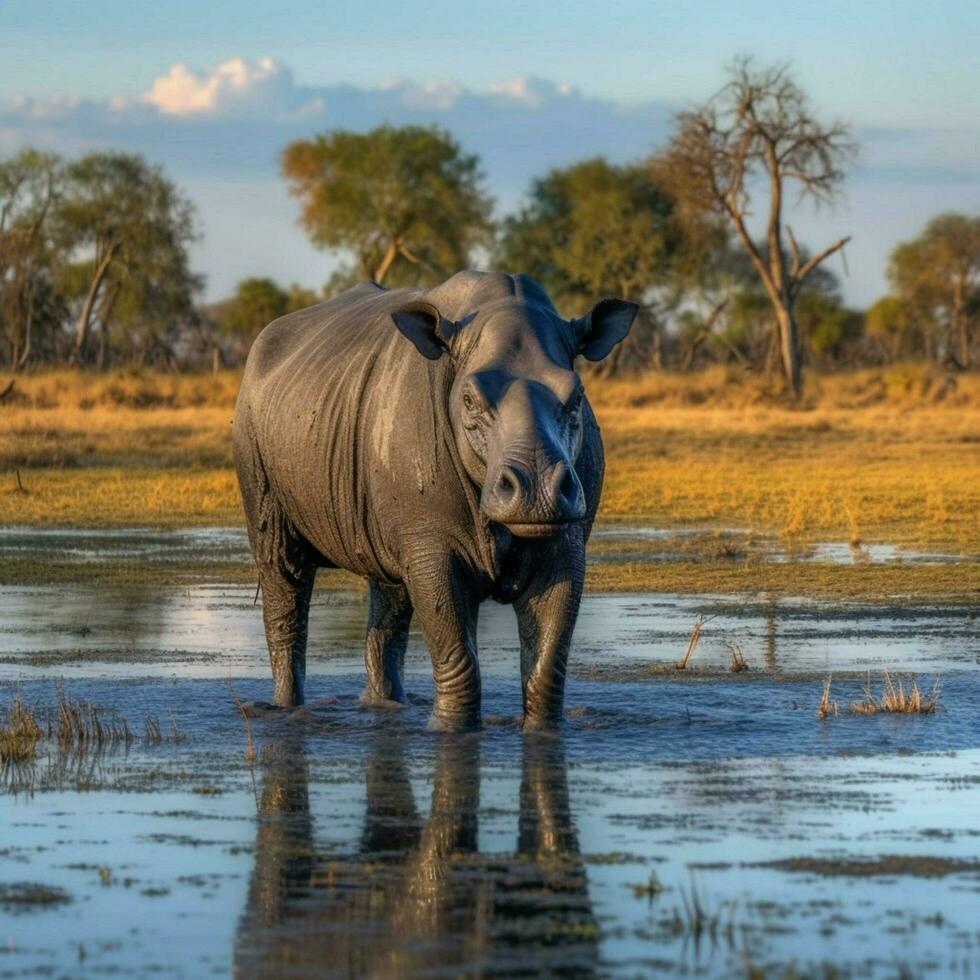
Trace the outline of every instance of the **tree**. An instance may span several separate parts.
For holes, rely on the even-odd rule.
[[[928,339],[906,301],[894,296],[885,296],[874,303],[867,311],[865,317],[865,331],[868,336],[882,346],[892,360],[928,352]]]
[[[264,326],[288,312],[289,294],[270,278],[251,277],[240,281],[232,298],[222,303],[215,312],[215,319],[221,331],[226,334],[251,341]]]
[[[193,206],[157,168],[148,165],[141,157],[119,153],[93,153],[68,166],[65,197],[59,209],[59,221],[65,244],[78,258],[76,265],[85,283],[75,327],[72,360],[77,363],[85,361],[93,318],[100,317],[104,332],[115,307],[125,290],[144,313],[152,305],[155,316],[179,315],[189,309],[192,294],[201,282],[189,273],[188,246],[195,236]]]
[[[714,216],[731,227],[750,260],[771,305],[778,330],[782,364],[787,383],[797,397],[801,389],[801,353],[795,306],[804,281],[824,260],[846,244],[847,236],[804,261],[790,228],[784,227],[788,242],[784,241],[783,210],[788,181],[797,183],[800,198],[809,198],[819,204],[833,200],[843,178],[843,166],[855,152],[846,127],[840,123],[822,125],[813,117],[807,99],[783,66],[758,70],[750,58],[742,58],[732,66],[730,82],[704,106],[677,114],[677,130],[665,153],[653,161],[654,171],[676,197],[681,215],[690,219]],[[753,240],[747,224],[754,182],[759,178],[768,185],[769,203],[764,253]]]
[[[468,265],[474,248],[490,243],[492,203],[483,191],[477,156],[466,154],[451,136],[435,128],[382,126],[364,135],[340,130],[289,144],[282,153],[281,169],[291,194],[302,201],[301,223],[316,246],[346,250],[352,257],[359,277],[407,284],[436,281]]]
[[[644,313],[628,338],[608,361],[606,369],[614,371],[626,364],[649,364],[654,352],[658,316],[671,307],[678,297],[676,272],[683,244],[680,229],[673,216],[674,202],[643,165],[617,166],[600,157],[550,172],[533,183],[527,204],[519,213],[505,220],[494,258],[496,267],[531,275],[544,286],[567,315],[577,315],[582,308],[604,296],[614,295],[639,303]]]
[[[937,352],[942,345],[946,356],[966,368],[971,362],[971,343],[973,327],[980,312],[980,218],[948,212],[932,219],[917,239],[899,245],[891,254],[888,276],[897,297],[907,304],[912,315],[922,319],[927,331],[935,338],[944,338],[944,344],[933,344]]]
[[[801,335],[801,344],[814,359],[840,361],[861,337],[864,331],[864,318],[860,313],[846,307],[837,294],[806,289],[797,303],[797,314]]]
[[[7,342],[9,366],[14,372],[23,368],[35,349],[35,339],[39,326],[44,333],[51,334],[60,326],[63,304],[55,289],[54,281],[59,257],[51,236],[53,217],[63,191],[64,169],[57,156],[26,148],[8,161],[0,161],[0,324]]]
[[[252,277],[240,281],[232,297],[214,306],[210,311],[210,316],[218,330],[239,352],[244,353],[261,330],[270,322],[289,313],[314,305],[321,300],[314,291],[293,283],[287,290],[270,278]]]

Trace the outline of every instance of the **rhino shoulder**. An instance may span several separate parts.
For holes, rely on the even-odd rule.
[[[253,344],[248,357],[248,373],[260,377],[272,370],[310,338],[311,334],[351,317],[369,315],[374,303],[384,300],[388,291],[382,286],[372,281],[362,283],[331,298],[309,307],[289,313],[271,322],[261,330]]]

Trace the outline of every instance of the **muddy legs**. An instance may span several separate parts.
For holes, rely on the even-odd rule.
[[[369,595],[368,626],[365,653],[367,684],[362,699],[365,703],[404,702],[403,668],[412,611],[412,605],[407,591],[402,585],[389,586],[370,579]]]
[[[477,728],[480,724],[481,681],[477,653],[476,631],[479,602],[454,557],[429,553],[412,568],[408,585],[415,611],[431,655],[435,693],[430,729],[446,731],[457,731]]]
[[[584,541],[580,540],[579,547],[567,549],[564,557],[542,555],[540,574],[532,580],[515,603],[521,647],[521,667],[525,729],[548,728],[558,725],[562,718],[567,660],[584,584]]]
[[[274,684],[274,704],[279,707],[289,708],[304,704],[304,695],[309,605],[316,569],[311,566],[297,575],[288,575],[276,567],[260,569],[260,586],[262,594],[263,614]]]

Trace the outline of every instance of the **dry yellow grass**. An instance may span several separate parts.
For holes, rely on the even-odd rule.
[[[826,392],[797,409],[755,400],[751,385],[741,391],[743,401],[720,383],[713,398],[695,407],[668,396],[652,382],[598,384],[592,393],[607,447],[607,477],[602,516],[645,520],[660,526],[709,525],[743,528],[805,540],[888,541],[901,544],[950,547],[970,553],[980,551],[980,379],[961,375],[956,390],[937,401],[926,375],[911,389],[883,383],[876,373],[866,372],[861,378],[823,379]],[[701,375],[690,380],[694,392],[707,383]],[[862,400],[854,393],[866,389],[879,394]],[[658,377],[663,384],[680,385],[679,380]]]
[[[604,432],[608,471],[600,520],[680,527],[740,528],[762,535],[779,535],[788,546],[817,540],[890,543],[980,556],[980,374],[948,377],[917,366],[810,379],[801,407],[788,406],[761,381],[718,369],[688,376],[653,374],[637,381],[589,381],[590,395]],[[14,393],[0,405],[0,524],[112,526],[165,526],[242,523],[231,462],[230,425],[239,376],[234,372],[197,376],[113,373],[106,375],[56,372],[17,379]],[[699,553],[689,562],[619,564],[590,568],[590,589],[691,587],[698,591],[776,590],[782,572],[733,552]],[[831,568],[796,565],[794,577],[820,590],[864,596],[873,579],[875,591],[906,591],[908,580],[884,568]],[[926,593],[980,591],[974,562],[967,568],[936,567],[920,573]]]
[[[19,695],[16,695],[10,708],[0,726],[0,766],[17,765],[30,761],[36,756],[37,744],[44,734],[32,710],[23,703]]]

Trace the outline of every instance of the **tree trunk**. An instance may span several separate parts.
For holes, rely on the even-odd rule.
[[[110,265],[114,254],[114,249],[110,247],[98,265],[77,322],[73,349],[71,357],[72,363],[79,364],[83,359],[88,338],[91,320],[94,308],[100,289]]]
[[[771,381],[779,361],[780,333],[779,323],[774,319],[771,324],[771,328],[769,331],[769,337],[764,356],[764,370],[767,381]]]
[[[391,266],[398,254],[400,247],[400,243],[396,240],[390,243],[381,261],[375,271],[373,278],[378,285],[381,285]]]
[[[956,358],[961,368],[968,368],[970,364],[970,341],[965,312],[964,283],[962,277],[957,277],[954,297],[952,323],[952,330],[953,336],[951,340],[956,344],[957,350]]]
[[[692,340],[688,346],[682,359],[680,368],[681,372],[686,373],[690,371],[693,366],[695,358],[699,348],[707,340],[707,331],[702,328]]]
[[[798,328],[792,308],[780,307],[777,311],[777,320],[779,328],[779,337],[780,357],[782,365],[784,378],[791,391],[794,398],[798,399],[801,392],[801,370]]]
[[[214,344],[212,348],[212,373],[216,375],[219,371],[221,366],[221,352],[218,345]]]
[[[17,372],[24,369],[31,354],[32,343],[33,325],[34,302],[32,289],[29,295],[27,311],[25,315],[24,330],[24,345],[19,357],[14,366],[14,371]]]
[[[106,350],[106,325],[101,322],[99,333],[99,341],[97,357],[97,369],[100,371],[104,370]]]

